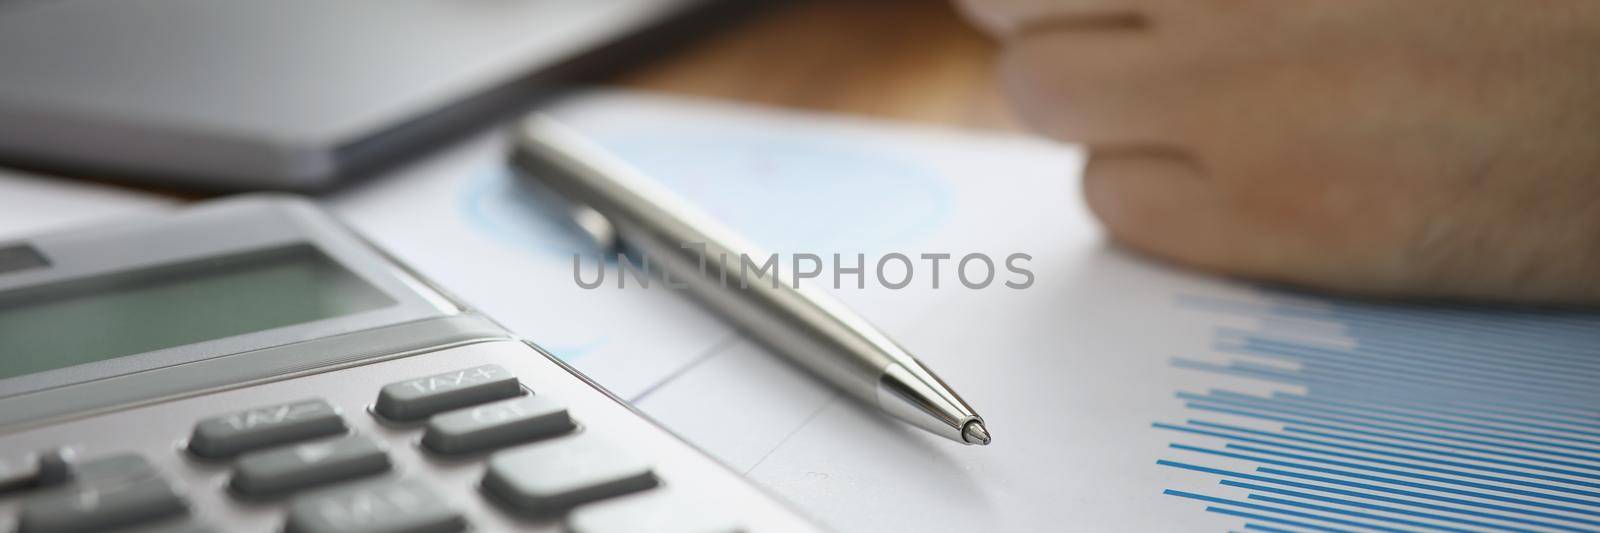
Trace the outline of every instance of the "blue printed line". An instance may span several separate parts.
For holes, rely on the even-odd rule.
[[[1267,458],[1180,444],[1170,444],[1171,448],[1292,468],[1362,480],[1491,500],[1585,515],[1600,516],[1600,512],[1550,503],[1522,499],[1500,495],[1384,477]],[[1543,496],[1549,499],[1556,499],[1560,497],[1501,487],[1486,489],[1526,496]],[[1257,467],[1259,472],[1300,477],[1307,475],[1264,467]],[[1463,486],[1468,482],[1455,481]],[[1582,505],[1588,502],[1577,501]]]
[[[1374,520],[1390,522],[1411,526],[1421,527],[1436,531],[1471,532],[1471,530],[1450,527],[1375,514],[1342,509],[1269,496],[1252,494],[1247,496],[1248,499],[1296,507],[1318,511]]]
[[[1323,446],[1448,465],[1460,468],[1474,469],[1508,475],[1583,486],[1600,487],[1600,483],[1591,483],[1559,477],[1444,460],[1430,457],[1417,456],[1298,437],[1283,435],[1219,424],[1201,422],[1194,424],[1250,434],[1261,435],[1275,439],[1309,443]],[[1161,423],[1155,423],[1153,427],[1230,439],[1235,441],[1250,442],[1271,446],[1405,467],[1412,467],[1405,463],[1362,456],[1341,452],[1283,443],[1264,439]],[[1498,481],[1502,478],[1487,475],[1486,478]],[[1427,467],[1415,467],[1419,469],[1427,469]]]
[[[1530,310],[1526,311],[1457,307],[1433,304],[1427,304],[1419,309],[1406,308],[1404,304],[1388,303],[1374,304],[1351,300],[1337,300],[1332,303],[1319,296],[1314,299],[1296,299],[1276,298],[1270,303],[1251,302],[1200,295],[1177,295],[1174,302],[1179,306],[1257,316],[1273,314],[1276,309],[1296,309],[1317,315],[1309,319],[1319,323],[1333,321],[1336,308],[1340,307],[1357,312],[1362,317],[1397,316],[1440,322],[1439,317],[1450,317],[1446,324],[1472,323],[1491,328],[1502,327],[1510,323],[1521,324],[1525,327],[1554,329],[1559,331],[1589,333],[1595,330],[1600,324],[1593,314],[1569,312]]]
[[[1526,372],[1528,376],[1582,383],[1575,374],[1600,374],[1596,369],[1588,366],[1523,357],[1428,350],[1402,350],[1386,345],[1356,344],[1349,347],[1308,341],[1300,338],[1281,338],[1233,329],[1220,329],[1215,333],[1219,336],[1213,345],[1234,349],[1256,349],[1264,353],[1281,354],[1287,357],[1315,357],[1323,359],[1359,359],[1383,364],[1438,368],[1443,367],[1456,374],[1462,368],[1449,366],[1453,364],[1474,368],[1477,372],[1498,371]]]
[[[1248,530],[1260,531],[1268,533],[1299,533],[1291,530],[1256,524],[1247,524],[1243,527]]]
[[[1315,391],[1314,396],[1350,399],[1383,399],[1423,405],[1437,405],[1470,406],[1474,409],[1516,414],[1531,412],[1557,417],[1564,421],[1580,423],[1589,423],[1600,418],[1573,408],[1512,398],[1478,396],[1474,397],[1454,398],[1423,396],[1419,397],[1406,391],[1398,391],[1390,389],[1362,389],[1346,387],[1338,389],[1326,388]]]
[[[1562,436],[1548,433],[1529,432],[1518,428],[1523,427],[1550,429],[1561,431],[1566,429],[1534,424],[1517,424],[1509,420],[1500,419],[1498,423],[1466,422],[1425,414],[1410,414],[1392,409],[1374,406],[1357,406],[1342,402],[1330,402],[1310,399],[1274,397],[1270,398],[1214,389],[1208,397],[1217,397],[1232,398],[1253,403],[1272,404],[1282,403],[1313,410],[1323,410],[1364,416],[1361,411],[1381,413],[1408,419],[1422,420],[1510,433],[1518,433],[1543,438],[1552,438],[1590,444],[1600,444],[1596,441]]]
[[[1172,360],[1173,367],[1208,371],[1254,378],[1266,378],[1283,382],[1308,384],[1311,379],[1285,371],[1273,371],[1244,369],[1189,359],[1176,358]]]
[[[1173,367],[1200,370],[1224,374],[1304,385],[1320,391],[1335,390],[1366,394],[1391,394],[1397,387],[1412,386],[1410,382],[1391,380],[1376,380],[1352,377],[1341,379],[1307,375],[1295,372],[1276,369],[1251,369],[1228,366],[1182,358],[1176,358],[1172,361]],[[1515,401],[1528,399],[1524,395],[1472,389],[1456,391],[1435,390],[1431,391],[1442,397],[1449,397],[1449,393],[1455,392],[1460,395],[1457,399],[1483,398],[1487,395],[1496,395],[1500,398]]]
[[[1307,362],[1297,372],[1306,378],[1325,378],[1329,383],[1348,382],[1363,382],[1380,385],[1388,390],[1408,390],[1411,394],[1444,396],[1455,395],[1480,395],[1487,394],[1534,400],[1538,402],[1569,402],[1578,406],[1590,398],[1580,393],[1541,390],[1537,388],[1516,387],[1455,379],[1445,376],[1402,375],[1397,373],[1350,369],[1325,368],[1333,365],[1318,365]]]
[[[1600,466],[1504,451],[1470,446],[1397,436],[1383,436],[1382,438],[1407,442],[1414,442],[1452,449],[1493,454],[1504,457],[1581,469],[1600,470]],[[1475,460],[1522,466],[1514,462],[1469,455],[1446,450],[1435,450],[1344,435],[1340,435],[1286,425],[1283,430],[1288,433],[1295,433],[1347,440],[1351,442],[1421,451],[1449,456],[1458,456]],[[1557,469],[1527,463],[1526,467],[1574,475],[1580,474],[1569,470]],[[1586,477],[1594,477],[1594,474],[1581,474]]]
[[[1600,488],[1600,483],[1592,483],[1569,479],[1445,460],[1436,458],[1388,451],[1336,442],[1280,434],[1199,420],[1189,420],[1187,424],[1269,437],[1278,439],[1356,451],[1468,468],[1472,468],[1538,479],[1565,482]],[[1595,474],[1520,462],[1458,453],[1445,450],[1432,450],[1403,445],[1378,443],[1387,447],[1412,450],[1447,457],[1452,457],[1542,471],[1577,477],[1600,479],[1600,474]],[[1372,443],[1376,442],[1366,439],[1344,437],[1343,440],[1359,443]]]
[[[1290,525],[1303,528],[1330,533],[1352,533],[1347,530],[1315,525],[1274,517],[1266,516],[1224,508],[1212,506],[1209,506],[1205,508],[1209,512],[1250,519]]]
[[[1178,393],[1179,398],[1200,402],[1220,403],[1225,405],[1252,408],[1273,412],[1285,413],[1344,422],[1362,426],[1380,427],[1379,425],[1360,421],[1365,420],[1457,434],[1516,442],[1532,445],[1569,450],[1591,454],[1600,454],[1600,449],[1579,445],[1541,440],[1545,435],[1528,432],[1507,431],[1504,433],[1520,433],[1540,438],[1533,438],[1504,435],[1489,432],[1458,428],[1357,413],[1343,412],[1339,410],[1320,407],[1298,406],[1282,406],[1264,401],[1248,401],[1237,399],[1197,395],[1190,393]]]
[[[1262,492],[1266,492],[1341,505],[1435,520],[1481,527],[1489,527],[1506,531],[1532,531],[1499,524],[1486,524],[1482,521],[1419,511],[1338,498],[1224,479],[1219,482],[1224,485]],[[1547,527],[1560,528],[1559,525],[1468,510],[1458,509],[1417,502],[1406,502],[1411,506],[1427,508],[1495,520]],[[1251,493],[1250,498],[1266,498],[1266,496]]]
[[[1389,339],[1424,339],[1430,344],[1492,346],[1513,350],[1526,351],[1531,347],[1552,357],[1578,358],[1584,349],[1593,347],[1581,341],[1573,341],[1547,331],[1531,332],[1527,329],[1541,329],[1536,326],[1513,328],[1490,321],[1479,321],[1476,327],[1465,328],[1450,321],[1419,315],[1423,320],[1385,320],[1372,313],[1337,310],[1327,316],[1349,326],[1351,337],[1361,338],[1364,328],[1381,332],[1374,337]],[[1508,317],[1496,317],[1502,321]],[[1514,339],[1516,343],[1507,343]]]
[[[1539,325],[1521,328],[1507,328],[1502,321],[1515,318],[1509,315],[1496,317],[1497,321],[1478,321],[1473,328],[1459,327],[1460,317],[1445,321],[1429,314],[1413,314],[1403,321],[1387,315],[1388,311],[1379,307],[1358,311],[1333,308],[1324,313],[1307,313],[1302,309],[1273,306],[1267,313],[1291,316],[1316,317],[1339,322],[1347,326],[1351,338],[1364,339],[1363,328],[1380,331],[1373,337],[1388,339],[1426,339],[1429,344],[1493,346],[1516,350],[1525,350],[1530,346],[1549,349],[1547,355],[1554,357],[1575,357],[1571,349],[1593,348],[1585,342],[1554,342],[1557,336],[1544,332],[1528,332],[1527,329],[1539,329]],[[1517,344],[1505,344],[1506,339],[1517,339]],[[1594,328],[1584,328],[1582,332],[1591,332]]]
[[[1289,296],[1262,303],[1180,294],[1179,306],[1256,319],[1255,330],[1221,326],[1214,331],[1214,352],[1235,357],[1221,363],[1190,358],[1173,358],[1173,367],[1300,387],[1304,392],[1273,391],[1264,396],[1225,390],[1176,394],[1185,408],[1279,424],[1263,429],[1191,418],[1182,424],[1152,423],[1153,428],[1222,440],[1215,448],[1171,442],[1171,449],[1250,463],[1254,473],[1234,472],[1161,459],[1157,464],[1220,476],[1219,483],[1249,492],[1238,500],[1174,491],[1170,493],[1211,503],[1206,510],[1245,519],[1245,530],[1418,529],[1464,531],[1477,529],[1581,531],[1600,526],[1600,376],[1600,315],[1592,314],[1322,300]]]
[[[1337,484],[1371,491],[1451,504],[1458,507],[1450,507],[1318,485],[1188,464],[1176,461],[1158,460],[1159,465],[1298,488],[1392,503],[1423,507],[1465,514],[1465,507],[1472,507],[1547,519],[1599,525],[1593,521],[1547,512],[1431,494],[1353,482],[1334,480]],[[1574,531],[1587,530],[1511,517],[1496,517],[1499,519]],[[1232,486],[1227,479],[1222,484]]]
[[[1407,530],[1331,517],[1324,516],[1281,508],[1209,496],[1179,490],[1167,489],[1164,494],[1238,507],[1254,510],[1282,514],[1297,518],[1321,521],[1341,525],[1351,526],[1371,530],[1386,531],[1398,533],[1407,533]]]
[[[1427,497],[1444,501],[1445,497],[1401,489],[1319,476],[1267,467],[1257,467],[1258,472],[1364,489],[1405,495],[1413,497]],[[1530,502],[1494,495],[1486,495],[1463,490],[1429,486],[1424,484],[1410,483],[1392,483],[1398,485],[1490,500],[1568,512],[1573,512],[1571,508],[1539,502]],[[1497,505],[1500,509],[1513,512],[1595,526],[1600,526],[1600,521],[1528,509]],[[1454,503],[1465,504],[1469,502],[1481,505],[1487,504],[1454,498],[1448,498]]]
[[[1600,507],[1600,502],[1481,483],[1398,470],[1260,448],[1247,445],[1229,443],[1225,448],[1284,457],[1301,461],[1306,461],[1380,473],[1486,490],[1496,491],[1581,505]],[[1600,496],[1593,492],[1533,482],[1500,478],[1494,476],[1373,459],[1365,459],[1372,462],[1475,479],[1487,480],[1543,490],[1593,497]],[[1332,452],[1320,452],[1329,455],[1338,455]],[[1326,471],[1330,473],[1339,473],[1335,469]],[[1353,477],[1362,474],[1347,474]]]
[[[1303,426],[1318,427],[1358,433],[1386,436],[1380,433],[1333,424],[1310,421],[1306,419],[1330,420],[1347,425],[1365,426],[1396,433],[1419,435],[1438,439],[1453,440],[1473,444],[1505,448],[1586,460],[1591,458],[1584,455],[1512,444],[1481,440],[1388,426],[1363,424],[1330,417],[1300,414],[1294,415],[1301,418],[1258,413],[1242,410],[1251,408],[1231,408],[1192,403],[1185,405],[1198,410],[1217,412],[1245,416]]]
[[[1422,348],[1407,350],[1396,349],[1391,346],[1375,346],[1359,343],[1349,348],[1307,344],[1301,339],[1292,339],[1235,328],[1221,327],[1216,332],[1220,340],[1249,342],[1253,341],[1312,348],[1318,350],[1334,350],[1341,354],[1360,354],[1365,359],[1378,359],[1386,361],[1408,360],[1419,360],[1433,362],[1446,366],[1461,363],[1487,370],[1510,368],[1548,376],[1555,379],[1567,379],[1574,373],[1600,377],[1600,368],[1550,361],[1544,358],[1509,356],[1502,354],[1478,354],[1455,351],[1447,352]],[[1583,383],[1581,379],[1575,378],[1571,381]]]
[[[1471,392],[1504,395],[1515,395],[1527,398],[1534,398],[1544,402],[1558,401],[1569,402],[1580,405],[1593,399],[1591,395],[1580,392],[1551,390],[1534,387],[1511,386],[1503,383],[1495,383],[1478,380],[1466,380],[1448,376],[1433,376],[1413,374],[1403,375],[1393,372],[1385,372],[1355,368],[1338,369],[1324,368],[1309,363],[1304,365],[1300,372],[1309,376],[1326,376],[1338,379],[1349,379],[1362,376],[1368,377],[1370,381],[1410,387],[1421,386],[1441,392]]]
[[[1457,324],[1465,322],[1475,325],[1477,330],[1491,330],[1512,335],[1542,345],[1544,331],[1522,336],[1523,331],[1505,327],[1507,323],[1514,322],[1523,325],[1523,329],[1553,329],[1557,331],[1589,333],[1595,330],[1595,322],[1591,320],[1574,321],[1571,328],[1548,328],[1553,321],[1563,321],[1560,315],[1521,315],[1510,313],[1493,313],[1493,320],[1488,320],[1480,313],[1462,313],[1443,308],[1430,306],[1424,313],[1410,312],[1402,317],[1396,317],[1393,308],[1345,304],[1358,310],[1342,310],[1326,305],[1312,306],[1282,302],[1267,304],[1231,302],[1208,298],[1187,298],[1180,295],[1178,302],[1180,306],[1226,312],[1249,317],[1284,317],[1316,323],[1340,322],[1349,330],[1354,329],[1358,331],[1364,326],[1383,331],[1383,338],[1410,338],[1419,336],[1418,329],[1445,334],[1460,334],[1463,329]],[[1555,346],[1581,348],[1593,345],[1559,343]],[[1428,335],[1429,340],[1449,340]],[[1449,320],[1440,320],[1438,316],[1450,316]],[[1351,337],[1362,337],[1351,330]]]
[[[1568,416],[1552,416],[1534,413],[1532,409],[1509,409],[1478,405],[1468,408],[1451,405],[1430,404],[1423,402],[1404,404],[1403,409],[1464,417],[1478,413],[1487,413],[1582,427],[1600,429],[1600,424]],[[1342,403],[1353,406],[1367,406],[1378,405],[1369,398],[1357,398],[1343,397],[1341,402],[1320,396],[1315,398],[1308,396],[1279,391],[1271,393],[1271,398],[1292,401],[1317,401],[1331,403]]]
[[[1389,352],[1403,355],[1413,351],[1436,355],[1447,355],[1457,353],[1477,357],[1503,357],[1511,360],[1536,364],[1591,371],[1600,370],[1600,366],[1578,354],[1567,354],[1570,356],[1558,356],[1552,352],[1545,352],[1521,349],[1491,348],[1473,344],[1449,343],[1438,343],[1424,344],[1408,341],[1377,336],[1358,337],[1357,347],[1368,349],[1381,348]]]
[[[1588,384],[1570,375],[1560,376],[1555,369],[1542,369],[1547,375],[1531,375],[1502,366],[1474,365],[1478,361],[1471,358],[1460,358],[1455,361],[1437,361],[1395,358],[1364,354],[1359,351],[1334,349],[1251,338],[1241,343],[1220,343],[1213,346],[1224,352],[1315,362],[1321,365],[1349,368],[1353,373],[1371,373],[1367,370],[1387,369],[1406,372],[1413,376],[1428,376],[1430,372],[1448,372],[1437,376],[1437,381],[1470,383],[1502,389],[1508,383],[1520,384],[1519,390],[1544,393],[1541,387],[1557,385],[1578,397],[1588,397]]]
[[[1330,430],[1435,446],[1497,454],[1509,457],[1517,457],[1577,468],[1598,468],[1595,465],[1503,451],[1512,450],[1549,455],[1586,461],[1595,461],[1593,457],[1569,453],[1473,439],[1457,438],[1424,432],[1390,430],[1390,432],[1363,430],[1335,425],[1301,421],[1287,418],[1275,418],[1275,420],[1286,421],[1285,432],[1311,434],[1341,438],[1348,438],[1307,429],[1299,426],[1317,427]],[[1420,435],[1444,440],[1434,440],[1394,435],[1395,432]],[[1459,443],[1473,444],[1487,447],[1468,446]]]

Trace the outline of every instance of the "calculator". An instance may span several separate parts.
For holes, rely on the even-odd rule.
[[[680,440],[539,347],[509,332],[369,244],[307,200],[282,195],[248,195],[216,200],[142,219],[0,243],[0,532],[45,533],[109,531],[163,532],[416,533],[475,531],[684,532],[811,531],[814,525],[701,452]]]

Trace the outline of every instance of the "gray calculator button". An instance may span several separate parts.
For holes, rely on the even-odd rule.
[[[168,523],[164,523],[131,530],[117,530],[117,533],[218,533],[220,530],[203,523],[185,520]]]
[[[499,452],[489,458],[483,486],[502,501],[518,510],[534,513],[545,513],[558,511],[586,502],[606,498],[653,487],[657,482],[648,464],[593,436],[581,435],[521,446]]]
[[[346,430],[345,424],[334,407],[323,399],[309,399],[294,402],[262,407],[204,419],[197,424],[192,433],[188,447],[194,455],[210,458],[231,457],[243,452],[340,433]]]
[[[336,490],[299,496],[291,502],[286,530],[290,533],[451,533],[464,530],[467,526],[464,518],[421,482],[414,480],[389,481],[384,480]]]
[[[34,485],[40,487],[48,487],[58,485],[69,480],[73,474],[67,451],[63,449],[52,449],[36,454],[34,460]]]
[[[0,492],[24,488],[31,485],[35,477],[36,470],[34,457],[30,455],[9,454],[5,457],[0,457]]]
[[[567,529],[574,533],[623,533],[643,531],[658,533],[734,533],[741,530],[737,523],[711,506],[668,490],[656,490],[583,505],[569,514],[566,523]]]
[[[76,469],[75,478],[86,483],[137,479],[156,476],[157,472],[151,464],[143,456],[136,453],[124,453],[114,455],[99,457],[82,462]]]
[[[0,456],[0,493],[17,490],[49,487],[62,484],[72,476],[72,470],[67,457],[68,451],[57,448],[39,452],[9,456]]]
[[[236,461],[231,488],[242,496],[266,496],[388,471],[392,466],[384,448],[367,437],[361,436],[350,436],[331,440],[309,442],[246,454]]]
[[[430,418],[421,442],[431,450],[442,453],[465,453],[485,450],[522,441],[551,436],[571,430],[574,426],[565,407],[544,396],[527,396],[441,413]]]
[[[95,531],[129,526],[179,515],[186,511],[185,504],[166,481],[158,476],[86,481],[76,486],[26,501],[18,518],[18,533],[46,533]]]
[[[518,379],[501,366],[490,364],[388,384],[382,388],[374,410],[385,418],[400,421],[419,420],[440,412],[511,397],[521,394]]]

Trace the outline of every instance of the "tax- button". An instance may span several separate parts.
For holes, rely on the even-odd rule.
[[[382,388],[374,409],[380,416],[397,421],[413,421],[423,419],[436,413],[520,395],[520,385],[518,379],[501,366],[490,364],[388,384]]]
[[[308,399],[293,402],[256,408],[204,419],[196,425],[190,438],[188,448],[195,455],[208,458],[223,458],[258,449],[342,433],[346,430],[345,424],[334,407],[323,399]]]
[[[582,503],[616,496],[653,487],[657,482],[649,465],[629,455],[623,450],[593,436],[581,434],[504,450],[490,457],[482,487],[516,510],[536,514],[558,512]]]
[[[372,482],[357,486],[301,496],[291,502],[286,530],[291,533],[454,533],[466,529],[465,519],[422,483],[415,480],[402,480],[397,482],[384,481]]]
[[[435,452],[448,454],[476,452],[528,440],[551,436],[571,430],[574,426],[565,407],[544,396],[527,396],[446,412],[433,416],[428,423],[422,439],[423,445]]]
[[[249,497],[269,496],[309,487],[388,471],[392,465],[383,447],[365,436],[351,436],[332,440],[311,442],[246,454],[237,460],[230,487],[238,494]]]

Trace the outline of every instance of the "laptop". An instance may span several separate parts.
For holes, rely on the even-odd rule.
[[[214,190],[322,190],[438,144],[440,140],[508,117],[559,81],[591,76],[659,49],[666,40],[693,34],[729,8],[708,0],[342,0],[335,2],[312,0],[0,0],[0,163],[68,174],[144,181]]]

